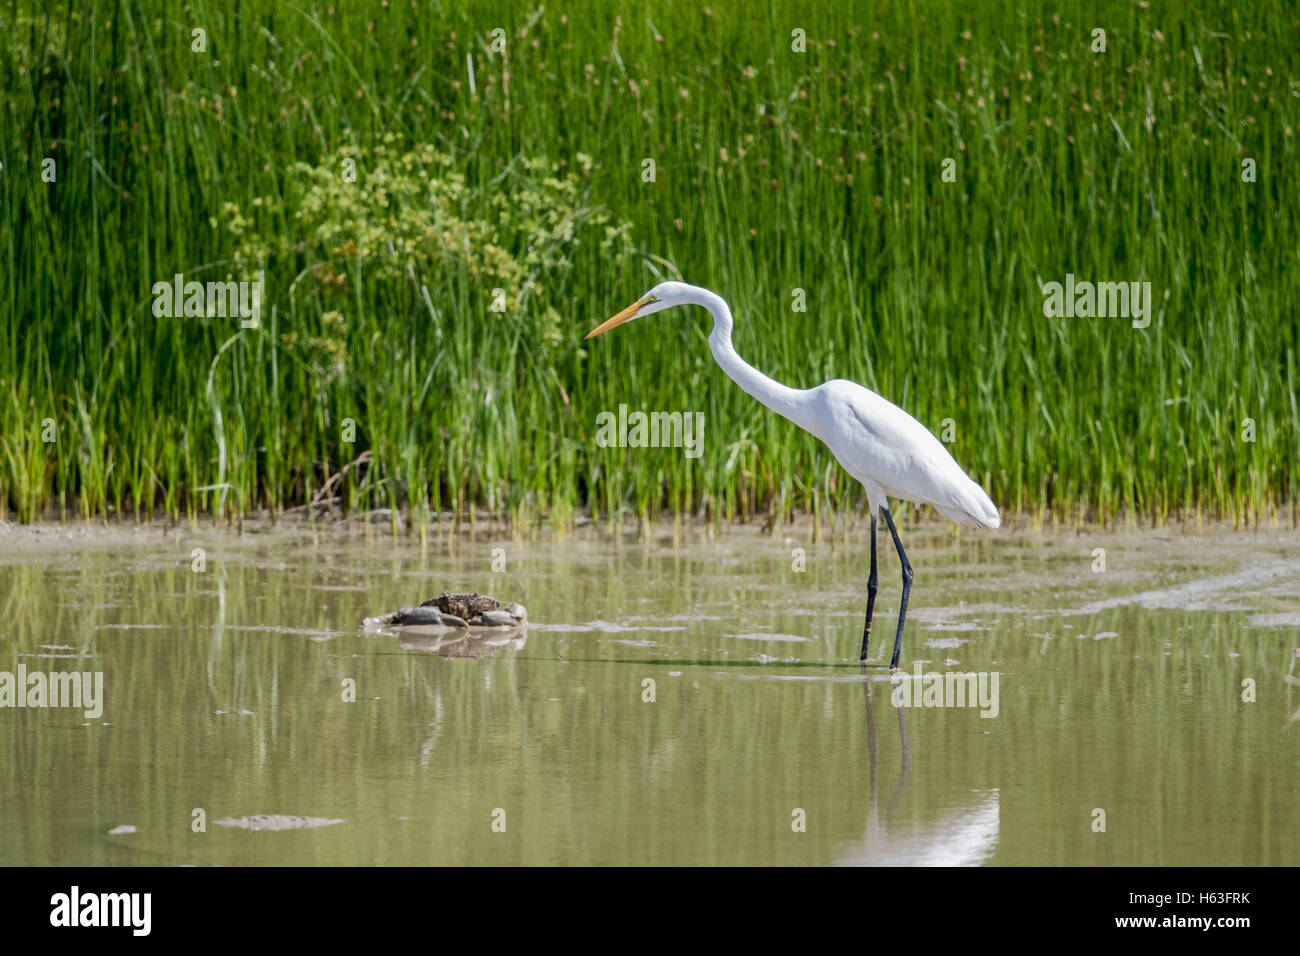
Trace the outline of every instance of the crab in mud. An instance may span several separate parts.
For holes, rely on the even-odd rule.
[[[476,593],[444,593],[416,607],[406,606],[395,612],[365,619],[364,626],[367,633],[396,633],[402,647],[434,653],[447,657],[470,658],[486,657],[506,646],[519,650],[526,642],[527,620],[525,608],[517,603],[502,604],[494,598]]]

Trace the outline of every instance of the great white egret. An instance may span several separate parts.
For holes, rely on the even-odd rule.
[[[883,514],[902,566],[902,597],[890,669],[897,669],[913,573],[886,503],[888,497],[928,504],[954,523],[989,529],[1000,526],[1000,514],[982,487],[966,475],[941,442],[914,417],[869,389],[848,380],[833,380],[811,389],[792,389],[761,373],[738,356],[732,344],[733,317],[726,301],[710,290],[670,280],[657,285],[637,301],[590,332],[587,340],[628,321],[680,305],[702,305],[715,320],[708,342],[715,359],[725,373],[755,399],[823,441],[843,468],[865,487],[871,512],[871,548],[867,603],[860,659],[866,661],[878,581],[876,554],[876,514]]]

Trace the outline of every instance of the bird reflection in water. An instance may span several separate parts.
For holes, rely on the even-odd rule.
[[[978,800],[971,806],[949,810],[928,823],[893,826],[891,822],[911,776],[912,758],[904,707],[896,706],[901,758],[897,782],[893,787],[882,817],[878,798],[879,748],[873,698],[876,682],[867,668],[863,668],[863,684],[869,763],[869,807],[864,839],[839,850],[836,865],[939,866],[974,866],[988,862],[996,850],[1000,831],[999,790],[978,791]],[[891,687],[884,685],[887,696]]]

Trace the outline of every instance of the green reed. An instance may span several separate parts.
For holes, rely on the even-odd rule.
[[[1167,520],[1186,514],[1294,521],[1300,451],[1297,383],[1298,212],[1292,168],[1300,97],[1297,15],[1283,4],[1042,4],[973,12],[961,4],[818,4],[798,12],[661,4],[558,7],[243,3],[119,3],[0,6],[0,336],[0,512],[17,516],[236,516],[317,506],[355,514],[385,507],[421,526],[434,513],[569,521],[585,509],[601,520],[672,513],[722,520],[810,511],[827,520],[862,505],[862,493],[815,440],[755,404],[712,364],[703,312],[667,312],[586,344],[582,334],[660,279],[674,276],[719,290],[737,313],[736,348],[757,367],[797,387],[840,376],[864,382],[953,439],[948,447],[1005,510],[1040,520]],[[1092,281],[1150,281],[1156,303],[1150,328],[1134,329],[1126,319],[1044,318],[1039,285],[1071,274]],[[250,279],[261,269],[266,289],[259,327],[222,317],[156,318],[151,289],[156,281]],[[705,413],[705,453],[596,447],[596,415],[619,407]],[[1094,27],[1108,31],[1104,55],[1089,50]],[[504,29],[506,56],[491,52],[494,28]],[[207,51],[193,52],[193,28],[206,29]],[[1257,162],[1257,182],[1241,181],[1245,158]],[[957,182],[941,180],[944,159],[956,160]],[[806,31],[806,52],[791,50],[793,29]],[[41,180],[45,158],[56,161],[56,182]]]

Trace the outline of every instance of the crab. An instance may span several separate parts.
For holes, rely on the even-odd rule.
[[[484,628],[513,628],[525,625],[527,621],[525,608],[517,603],[502,604],[492,597],[472,592],[460,593],[443,593],[439,597],[428,600],[417,607],[405,606],[393,613],[366,620],[367,625],[399,627],[437,627],[459,629]]]

